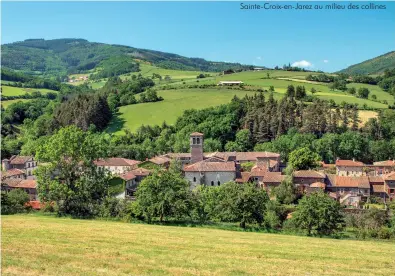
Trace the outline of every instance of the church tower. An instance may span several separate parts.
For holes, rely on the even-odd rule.
[[[191,157],[191,164],[202,161],[203,159],[203,134],[198,132],[195,132],[190,135],[190,139]]]

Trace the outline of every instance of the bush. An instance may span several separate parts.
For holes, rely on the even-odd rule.
[[[7,193],[5,192],[1,192],[1,213],[4,214],[13,214],[25,212],[30,209],[30,208],[25,205],[29,202],[29,197],[28,195],[24,190],[20,189],[14,189]]]

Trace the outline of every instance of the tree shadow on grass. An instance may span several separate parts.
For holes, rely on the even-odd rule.
[[[114,133],[118,131],[122,130],[125,124],[126,120],[122,118],[120,118],[120,114],[121,113],[118,112],[114,113],[112,118],[106,130],[107,133]]]

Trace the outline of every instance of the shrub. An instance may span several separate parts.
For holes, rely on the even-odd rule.
[[[20,189],[14,189],[9,192],[8,193],[4,192],[1,193],[1,213],[4,214],[12,214],[21,213],[26,211],[29,209],[26,205],[29,201],[29,197],[28,195],[24,190]]]

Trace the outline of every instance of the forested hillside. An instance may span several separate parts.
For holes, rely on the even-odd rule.
[[[344,73],[352,75],[361,74],[379,74],[383,73],[386,69],[391,69],[395,68],[395,51],[390,52],[371,59],[362,62],[351,66],[347,68],[340,71],[338,72],[343,73]]]
[[[25,41],[2,45],[2,66],[8,68],[25,72],[31,74],[64,77],[69,74],[79,73],[83,73],[93,69],[100,71],[101,77],[107,77],[130,72],[135,72],[139,71],[138,63],[134,59],[140,59],[145,60],[163,68],[185,70],[214,71],[222,71],[230,68],[235,69],[239,69],[248,67],[235,63],[215,62],[209,61],[199,58],[189,58],[174,54],[125,46],[91,42],[83,39],[56,39],[52,40],[36,39],[27,39]]]

